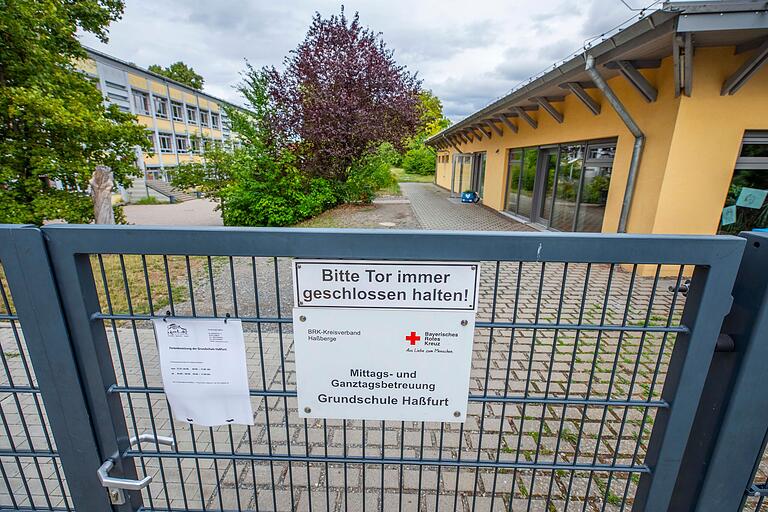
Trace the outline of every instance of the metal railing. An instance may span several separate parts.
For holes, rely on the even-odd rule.
[[[153,477],[140,492],[126,492],[126,503],[112,505],[115,510],[490,510],[669,510],[679,491],[676,482],[688,468],[684,459],[689,437],[697,432],[696,415],[745,241],[738,237],[630,236],[538,233],[466,233],[333,230],[55,226],[42,228],[82,394],[80,400],[90,413],[91,440],[99,455],[71,470],[64,453],[61,460],[68,479],[76,478],[74,504],[81,486],[109,501],[95,471],[109,458],[109,476],[130,479]],[[292,257],[371,259],[481,261],[481,280],[467,420],[461,424],[387,421],[305,420],[297,416],[291,313],[292,299],[289,265]],[[174,421],[164,395],[151,319],[162,315],[205,318],[235,317],[243,321],[255,425],[203,428]],[[163,435],[175,440],[173,446],[150,441]],[[41,233],[31,228],[7,228],[6,232]],[[130,438],[151,440],[131,446]]]

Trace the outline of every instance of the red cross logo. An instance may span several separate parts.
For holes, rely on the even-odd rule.
[[[416,335],[416,332],[412,331],[411,331],[410,335],[406,336],[405,340],[410,342],[410,345],[415,345],[417,341],[421,340],[420,336]]]

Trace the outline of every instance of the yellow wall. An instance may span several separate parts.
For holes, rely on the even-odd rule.
[[[129,72],[128,75],[128,79],[131,86],[138,88],[142,90],[147,90],[147,80],[142,76],[137,75]]]
[[[92,75],[98,75],[96,62],[93,59],[87,58],[85,59],[79,59],[75,62],[75,66],[79,69],[83,71]]]
[[[153,121],[151,116],[143,115],[137,115],[138,120],[139,124],[141,124],[150,128],[154,127],[153,126]]]
[[[659,198],[659,204],[652,233],[679,233],[708,234],[717,232],[723,207],[745,130],[768,130],[768,67],[763,67],[734,95],[720,96],[721,84],[752,54],[734,55],[732,48],[701,48],[695,52],[692,96],[681,101]]]
[[[692,97],[674,98],[672,58],[663,59],[661,68],[641,71],[658,89],[658,100],[649,104],[620,76],[607,81],[646,135],[646,145],[638,172],[636,188],[628,223],[628,231],[638,233],[715,233],[744,129],[768,129],[768,67],[764,68],[733,96],[723,97],[719,94],[722,83],[750,54],[734,57],[732,48],[696,49]],[[616,232],[634,139],[615,112],[596,89],[588,89],[589,94],[603,105],[601,113],[595,117],[573,94],[565,95],[565,101],[553,105],[564,114],[565,121],[560,125],[543,110],[530,113],[539,123],[535,130],[522,120],[514,120],[520,130],[515,134],[505,127],[501,138],[495,132],[492,137],[459,146],[463,152],[487,151],[484,204],[499,210],[504,208],[507,149],[614,137],[618,139],[602,232]],[[451,168],[437,168],[437,184],[450,189]]]
[[[157,127],[158,131],[165,132],[171,132],[172,130],[171,121],[163,119],[156,119]]]
[[[150,84],[152,92],[157,95],[162,97],[166,97],[167,93],[166,87],[164,83],[150,80]]]

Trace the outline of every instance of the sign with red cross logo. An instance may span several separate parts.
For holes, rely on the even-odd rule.
[[[457,422],[464,422],[466,415],[480,265],[475,262],[442,262],[315,260],[293,260],[294,299],[293,323],[299,417],[310,418]]]

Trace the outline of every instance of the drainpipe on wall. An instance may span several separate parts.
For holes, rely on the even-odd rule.
[[[626,185],[618,227],[618,233],[626,233],[627,223],[636,183],[637,174],[645,142],[645,136],[619,99],[596,69],[594,57],[588,55],[586,61],[586,70],[597,87],[603,94],[635,138],[634,146],[628,173]]]

